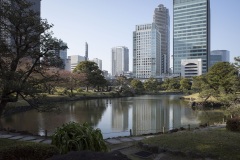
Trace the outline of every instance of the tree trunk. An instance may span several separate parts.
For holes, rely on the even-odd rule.
[[[86,90],[88,93],[88,86],[86,86]]]
[[[0,105],[0,118],[1,118],[4,110],[8,102],[4,100],[1,100]],[[1,127],[1,126],[0,125],[0,127]]]
[[[71,98],[73,95],[73,89],[71,87]]]
[[[2,123],[2,119],[1,119],[3,115],[3,112],[8,102],[7,101],[1,100],[0,105],[0,129],[3,129],[4,128]]]

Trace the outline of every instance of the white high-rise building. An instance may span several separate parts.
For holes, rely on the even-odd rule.
[[[161,73],[161,34],[156,24],[154,23],[150,24],[136,25],[136,29],[133,33],[133,76],[136,78],[151,78],[149,77],[157,78]]]
[[[94,58],[92,61],[96,63],[98,66],[101,71],[102,69],[102,60],[97,58]]]
[[[70,55],[72,56],[68,56],[68,59],[72,60],[71,61],[71,71],[73,71],[80,62],[85,61],[85,57],[78,55]]]
[[[123,74],[125,72],[129,71],[129,49],[127,47],[121,46],[117,46],[119,47],[113,47],[111,53],[112,51],[112,76],[119,76]]]
[[[168,73],[169,73],[170,65],[170,21],[169,10],[161,4],[154,10],[153,22],[156,23],[159,29],[159,31],[161,34],[161,74]]]
[[[230,62],[230,52],[227,50],[213,50],[212,52],[211,50],[210,57],[210,67],[212,67],[215,63],[220,62]]]

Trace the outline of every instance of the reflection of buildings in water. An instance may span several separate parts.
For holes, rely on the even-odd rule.
[[[181,118],[181,123],[183,127],[187,127],[188,123],[189,124],[197,126],[201,123],[200,122],[198,119],[198,114],[197,116],[198,111],[194,111],[190,108],[186,107],[182,107],[181,114],[182,115]]]
[[[152,116],[154,117],[157,115],[152,112],[152,108],[155,108],[149,105],[144,101],[146,100],[139,100],[134,102],[136,103],[133,106],[133,127],[133,135],[139,135],[139,134],[151,132],[152,128]]]
[[[127,103],[125,106],[122,102],[121,104],[121,99],[119,99],[114,101],[113,100],[112,109],[112,130],[114,131],[118,131],[118,132],[122,131],[126,131],[128,128],[128,122],[129,116],[128,111],[128,107]]]
[[[156,100],[147,100],[149,101],[143,100],[136,100],[135,104],[133,107],[133,127],[132,125],[134,135],[137,135],[149,133],[154,133],[163,131],[163,127],[165,127],[165,131],[171,129],[175,128],[179,128],[181,125],[181,110],[182,108],[179,103],[173,103],[168,97]]]

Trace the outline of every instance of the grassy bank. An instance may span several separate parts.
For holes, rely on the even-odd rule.
[[[201,98],[199,95],[199,93],[194,93],[194,94],[183,96],[182,97],[183,99],[197,102],[203,102],[204,100],[204,98]],[[210,98],[206,101],[217,102],[217,100],[213,97],[208,97]]]
[[[240,133],[232,132],[228,131],[225,129],[216,129],[214,130],[201,131],[191,132],[176,132],[178,133],[160,135],[155,137],[144,140],[144,143],[157,146],[161,148],[165,148],[171,150],[175,150],[180,151],[184,153],[190,152],[194,153],[198,153],[203,156],[206,157],[212,156],[217,157],[228,160],[231,159],[240,159],[240,146],[239,148],[240,140]]]

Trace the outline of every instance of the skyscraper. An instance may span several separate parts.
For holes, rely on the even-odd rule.
[[[213,50],[212,52],[211,50],[210,61],[210,67],[212,67],[215,63],[220,62],[230,62],[230,52],[227,50]]]
[[[86,41],[85,46],[85,61],[89,60],[88,59],[88,43]]]
[[[150,24],[136,25],[135,31],[133,33],[133,76],[136,78],[147,78],[160,76],[161,72],[161,35],[157,26],[155,23]]]
[[[102,60],[97,58],[94,58],[92,61],[96,63],[98,66],[101,71],[102,69]]]
[[[68,58],[70,61],[71,71],[73,71],[79,63],[85,61],[85,57],[78,55],[70,55],[72,56],[68,56]]]
[[[159,29],[159,31],[161,34],[161,74],[164,73],[169,73],[170,65],[170,23],[169,10],[161,4],[158,6],[159,7],[155,9],[153,18],[154,24],[155,22]]]
[[[205,73],[207,72],[209,67],[210,49],[210,0],[173,0],[173,58],[173,73],[181,73],[181,59],[202,59],[202,72]]]
[[[128,48],[123,46],[118,46],[120,47],[113,47],[112,50],[112,75],[114,76],[118,76],[122,74],[124,73],[122,72],[126,72],[129,71],[129,50]]]

